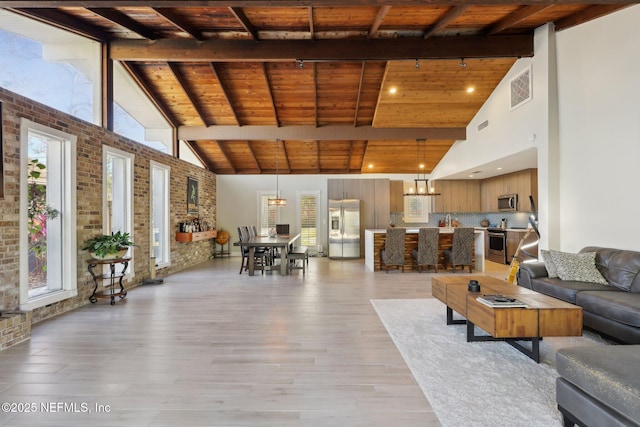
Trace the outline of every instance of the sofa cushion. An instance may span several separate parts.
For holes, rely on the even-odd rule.
[[[544,264],[547,271],[547,274],[549,278],[554,278],[558,277],[557,268],[553,261],[550,254],[548,250],[540,250]]]
[[[637,292],[640,291],[640,252],[626,250],[595,247],[586,247],[579,252],[596,252],[596,265],[598,269],[609,283],[612,286],[625,290],[629,290]],[[632,289],[635,282],[637,289]]]
[[[531,281],[531,289],[536,291],[571,303],[576,304],[576,296],[578,292],[587,291],[609,291],[613,289],[610,286],[596,283],[577,281],[565,281],[559,278],[536,278]],[[613,291],[616,292],[625,293],[621,291]]]
[[[579,292],[576,297],[576,304],[580,306],[585,310],[606,318],[635,327],[640,327],[640,294],[613,290],[607,291],[589,291]]]
[[[549,251],[551,258],[557,269],[558,275],[562,280],[579,281],[604,284],[609,284],[596,267],[595,262],[596,252],[588,252],[575,254],[557,251]]]
[[[631,420],[640,420],[640,369],[635,368],[640,365],[640,345],[622,345],[618,346],[605,346],[560,348],[556,354],[556,369],[562,377],[596,399],[613,408]]]

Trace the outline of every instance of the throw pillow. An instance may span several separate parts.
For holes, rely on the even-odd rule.
[[[558,275],[562,280],[587,282],[608,285],[608,283],[597,268],[595,264],[596,252],[577,253],[577,254],[553,251],[549,251],[551,258],[557,269]]]
[[[548,250],[541,250],[541,252],[544,264],[548,274],[549,279],[550,278],[557,278],[558,276],[556,265],[554,263]]]

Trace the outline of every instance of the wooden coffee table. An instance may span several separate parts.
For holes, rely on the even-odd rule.
[[[489,276],[442,276],[432,278],[432,295],[447,305],[447,324],[467,324],[467,342],[486,341],[505,341],[537,362],[539,362],[539,342],[543,337],[564,336],[582,336],[582,308],[577,306]],[[493,308],[479,302],[475,299],[482,294],[500,294],[523,301],[528,307],[509,307]],[[481,287],[480,292],[469,292],[467,286],[470,280],[477,280]],[[476,325],[490,335],[475,335]],[[467,320],[453,320],[453,310],[462,316]],[[521,345],[518,341],[531,341],[531,350]]]

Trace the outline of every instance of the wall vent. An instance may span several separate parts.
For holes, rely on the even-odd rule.
[[[479,124],[478,123],[477,130],[478,132],[482,130],[487,127],[488,127],[489,123],[488,120],[486,120]]]

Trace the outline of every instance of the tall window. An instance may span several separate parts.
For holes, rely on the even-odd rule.
[[[276,197],[275,192],[265,192],[259,191],[258,194],[258,234],[268,236],[268,232],[271,227],[275,227],[279,220],[279,208],[275,206],[269,206],[268,199]]]
[[[103,234],[109,234],[117,232],[128,232],[133,237],[133,171],[134,155],[108,146],[103,146]],[[127,274],[133,274],[134,270],[132,259],[127,270]],[[132,256],[133,247],[130,247],[127,256]],[[118,268],[122,269],[122,264],[118,264]]]
[[[20,242],[20,280],[21,286],[20,301],[21,309],[33,309],[72,297],[77,294],[76,254],[76,204],[75,200],[76,154],[76,137],[32,122],[22,118],[21,123],[21,150],[28,155],[21,157],[21,195],[20,199],[21,227],[26,232]]]
[[[151,209],[151,232],[152,253],[155,258],[155,263],[159,266],[164,266],[169,264],[170,246],[169,231],[169,189],[170,167],[151,161],[150,165],[151,173],[151,199],[150,203]]]
[[[313,250],[317,247],[318,221],[319,217],[318,213],[319,207],[320,194],[317,190],[313,192],[298,192],[298,226],[301,236],[301,245],[307,246]]]

